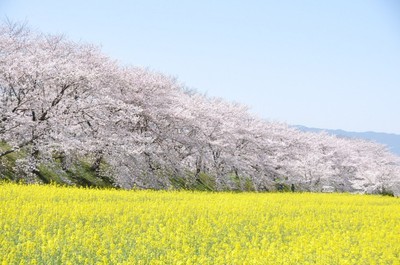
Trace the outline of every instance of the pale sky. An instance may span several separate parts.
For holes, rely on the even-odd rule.
[[[0,0],[0,20],[27,21],[30,27],[46,33],[62,33],[72,40],[99,45],[106,54],[124,64],[147,67],[176,77],[187,86],[207,95],[220,97],[248,105],[252,112],[265,119],[312,127],[358,131],[374,131],[400,134],[400,1],[394,0],[270,1],[204,0],[200,1],[166,0],[116,1],[86,0]]]

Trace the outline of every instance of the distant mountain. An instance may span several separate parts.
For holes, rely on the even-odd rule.
[[[386,145],[389,149],[391,151],[395,154],[400,156],[400,135],[396,134],[383,133],[373,132],[352,132],[341,130],[331,130],[327,129],[311,128],[299,125],[295,125],[295,127],[302,131],[314,132],[318,132],[325,131],[330,134],[335,135],[342,137],[357,138],[369,140]]]

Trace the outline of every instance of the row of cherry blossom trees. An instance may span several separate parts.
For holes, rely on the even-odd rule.
[[[193,188],[199,186],[215,190],[304,190],[317,191],[326,190],[372,192],[390,191],[398,193],[400,178],[399,158],[391,153],[382,145],[361,140],[340,138],[323,133],[305,133],[282,123],[265,121],[250,114],[245,106],[206,96],[187,89],[174,78],[145,69],[134,67],[123,67],[103,54],[94,46],[72,42],[61,36],[40,34],[21,24],[9,23],[0,26],[0,139],[2,143],[0,151],[0,175],[2,162],[8,156],[17,153],[23,153],[15,163],[15,172],[30,181],[43,181],[39,165],[58,166],[66,172],[79,160],[86,160],[99,178],[106,176],[114,181],[114,185],[126,188],[136,187],[162,189],[178,187]]]

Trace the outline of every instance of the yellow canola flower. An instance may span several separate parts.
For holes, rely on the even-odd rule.
[[[134,191],[90,189],[50,186],[28,186],[2,183],[0,187],[0,264],[400,264],[400,202],[398,198],[344,194],[279,193],[217,193],[178,191]]]

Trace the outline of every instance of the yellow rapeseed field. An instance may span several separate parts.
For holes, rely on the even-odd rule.
[[[343,194],[275,193],[220,193],[169,191],[137,191],[103,190],[32,185],[0,184],[0,261],[4,264],[290,264],[400,264],[400,199],[389,197]]]

